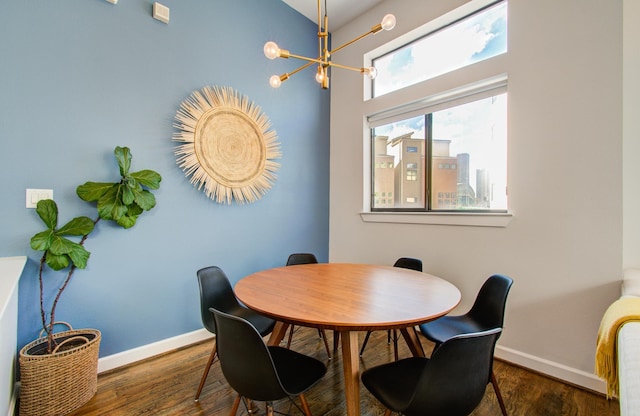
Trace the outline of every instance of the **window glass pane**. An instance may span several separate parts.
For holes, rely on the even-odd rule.
[[[382,95],[501,54],[507,52],[507,2],[501,2],[410,43],[403,47],[373,60],[373,65],[377,70],[377,75],[374,81],[373,93],[374,97]]]
[[[393,195],[393,199],[375,199],[371,209],[443,210],[507,210],[507,176],[507,94],[504,93],[446,109],[384,125],[372,129],[373,145],[373,195]],[[392,164],[394,169],[383,169],[378,166]],[[432,195],[428,204],[425,195]]]
[[[458,210],[477,209],[507,210],[506,186],[507,136],[506,132],[507,94],[484,99],[433,113],[432,135],[433,139],[432,150],[433,165],[432,176],[432,209],[454,209]]]
[[[424,162],[425,148],[425,116],[421,116],[385,125],[372,129],[374,143],[372,147],[374,161],[373,166],[378,166],[378,163],[385,162],[393,165],[394,169],[374,169],[373,175],[374,193],[386,192],[395,198],[384,201],[376,201],[372,208],[425,208],[425,200],[424,196],[425,186]]]

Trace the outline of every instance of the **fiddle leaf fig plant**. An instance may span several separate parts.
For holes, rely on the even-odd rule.
[[[128,148],[117,147],[114,152],[119,166],[121,180],[117,183],[106,183],[88,182],[79,186],[76,191],[78,196],[85,201],[97,201],[98,214],[101,219],[112,220],[124,228],[129,228],[135,225],[137,218],[143,211],[152,209],[156,204],[155,196],[146,188],[157,190],[160,185],[161,177],[157,172],[150,170],[145,170],[129,173],[132,156]]]
[[[55,324],[55,311],[61,295],[69,283],[76,268],[85,269],[91,253],[84,248],[85,241],[100,220],[113,221],[125,229],[133,227],[141,214],[156,206],[156,198],[150,190],[160,189],[161,176],[153,170],[144,170],[130,173],[132,155],[128,147],[115,147],[114,154],[119,167],[120,179],[116,183],[87,182],[77,187],[76,193],[82,200],[96,203],[98,217],[94,220],[84,216],[76,217],[58,229],[58,206],[53,200],[42,200],[37,203],[36,212],[46,226],[45,230],[34,235],[31,239],[30,244],[32,249],[43,252],[39,269],[40,297],[40,309],[43,330],[47,337],[47,351],[50,355],[56,346],[53,336],[53,328]],[[50,308],[46,309],[44,299],[44,275],[45,265],[55,271],[68,269],[67,275],[58,290]],[[75,242],[66,237],[81,237],[80,242]]]
[[[94,228],[94,221],[87,217],[79,217],[75,218],[62,227],[57,230],[58,216],[58,208],[56,204],[53,200],[47,199],[38,202],[36,209],[37,213],[47,227],[47,230],[38,233],[31,238],[31,246],[34,250],[43,251],[46,263],[50,268],[57,271],[65,268],[72,264],[79,268],[85,269],[90,254],[82,245],[65,238],[65,236],[85,236],[91,233]]]

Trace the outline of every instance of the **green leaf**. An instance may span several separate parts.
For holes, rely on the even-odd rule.
[[[98,202],[97,207],[100,218],[107,220],[113,220],[117,221],[121,217],[127,213],[127,207],[122,202],[120,195],[120,184],[114,184],[110,190],[103,195]]]
[[[136,216],[136,217],[143,213],[144,210],[138,204],[134,203],[128,206],[127,216]]]
[[[119,146],[115,148],[114,153],[119,165],[120,171],[120,176],[125,177],[128,175],[130,167],[132,156],[128,147],[119,147]]]
[[[69,257],[66,255],[56,255],[47,250],[46,257],[46,264],[52,269],[57,271],[66,268],[69,264]]]
[[[77,268],[84,269],[86,268],[87,264],[90,254],[84,247],[79,244],[74,244],[71,250],[68,255],[73,263]]]
[[[156,172],[152,170],[142,170],[142,171],[130,173],[129,176],[133,178],[137,181],[142,185],[147,187],[151,189],[159,189],[161,180],[162,180],[161,176]]]
[[[37,203],[36,207],[36,211],[39,216],[48,228],[52,230],[56,228],[57,224],[58,212],[58,208],[55,202],[49,198],[45,200],[41,200]]]
[[[129,175],[125,178],[124,182],[126,186],[130,188],[133,192],[140,191],[144,190],[143,189],[142,185],[134,178]]]
[[[147,190],[142,191],[135,194],[135,201],[138,206],[144,210],[149,210],[155,207],[156,203],[155,196],[151,192]]]
[[[121,226],[126,229],[130,228],[134,226],[137,220],[138,216],[136,215],[134,216],[124,215],[117,220],[117,224]]]
[[[129,205],[134,202],[134,199],[135,183],[133,188],[127,183],[123,185],[119,185],[121,186],[122,194],[122,201],[125,205]]]
[[[48,250],[51,244],[54,234],[54,230],[48,229],[37,234],[32,237],[30,241],[30,245],[32,249],[40,251],[44,251]]]
[[[77,187],[76,192],[77,194],[82,200],[90,202],[99,200],[114,184],[112,183],[108,183],[86,182],[86,183]]]
[[[59,255],[68,254],[73,250],[73,246],[77,244],[70,240],[60,235],[55,235],[52,240],[51,245],[49,249],[49,252],[55,255]]]
[[[90,234],[93,231],[95,223],[89,218],[85,216],[80,217],[76,217],[55,232],[60,235],[82,236]]]

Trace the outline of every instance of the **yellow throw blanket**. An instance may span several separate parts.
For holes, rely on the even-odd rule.
[[[606,311],[602,319],[599,329],[597,339],[595,362],[595,371],[596,375],[604,379],[607,384],[607,398],[617,397],[619,392],[617,360],[617,333],[624,323],[631,321],[640,321],[640,297],[623,297],[612,303]]]

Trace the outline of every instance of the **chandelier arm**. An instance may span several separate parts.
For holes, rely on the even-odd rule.
[[[350,70],[363,73],[366,71],[366,68],[355,67],[339,64],[332,62],[328,62],[328,65],[332,67],[335,67]]]
[[[317,58],[310,58],[303,56],[293,54],[289,53],[287,57],[295,58],[301,60],[307,61],[311,63],[316,63],[325,65],[329,63],[325,61]]]
[[[287,73],[288,78],[289,77],[307,68],[316,62],[311,61],[313,62],[309,62],[303,65],[289,73]]]
[[[371,34],[374,34],[378,32],[382,29],[382,27],[379,23],[378,25],[374,26],[371,30],[349,41],[330,51],[329,54],[331,55],[348,46],[362,39]]]

